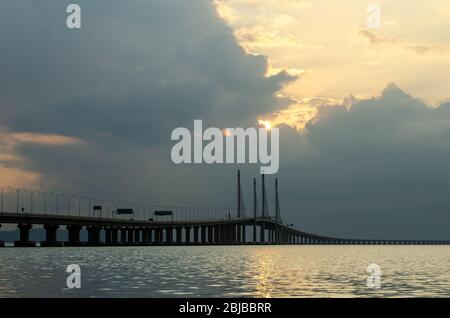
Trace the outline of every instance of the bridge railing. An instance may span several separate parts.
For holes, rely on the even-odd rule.
[[[103,218],[132,220],[177,221],[202,220],[216,220],[233,219],[237,218],[238,214],[237,208],[223,207],[187,207],[160,205],[152,205],[127,201],[111,200],[69,194],[9,187],[0,188],[0,213],[12,213],[25,214],[82,217]],[[117,214],[117,209],[130,209],[134,212],[131,214]],[[173,214],[165,216],[159,216],[154,213],[158,211],[169,211]],[[253,211],[247,211],[241,208],[241,216],[248,215],[253,215]]]

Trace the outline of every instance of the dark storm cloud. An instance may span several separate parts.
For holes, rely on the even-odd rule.
[[[404,93],[391,83],[378,98],[357,102],[348,110],[343,106],[326,106],[320,109],[317,118],[307,126],[308,132],[300,137],[286,131],[284,145],[282,149],[281,175],[287,191],[284,196],[285,204],[295,210],[297,224],[306,226],[315,231],[338,235],[380,237],[425,237],[444,238],[448,236],[450,221],[450,195],[450,113],[446,104],[434,109]],[[297,143],[297,154],[285,155],[283,149],[290,148]]]
[[[91,139],[104,136],[141,144],[157,143],[166,138],[173,127],[184,126],[195,118],[209,119],[215,125],[255,123],[257,114],[267,113],[277,109],[283,101],[272,97],[280,86],[293,78],[284,73],[265,79],[266,61],[264,57],[247,55],[236,42],[230,29],[217,18],[211,4],[205,1],[135,1],[128,3],[121,1],[81,1],[82,15],[82,30],[68,30],[65,26],[65,1],[35,1],[33,6],[20,1],[18,5],[4,6],[1,19],[6,28],[1,29],[2,72],[0,76],[5,112],[9,114],[7,125],[14,130],[58,133]]]
[[[209,165],[175,166],[170,159],[170,132],[177,126],[191,127],[193,119],[203,119],[206,126],[229,127],[253,125],[261,114],[273,112],[288,104],[289,100],[276,98],[276,92],[293,78],[284,72],[269,78],[264,77],[267,60],[262,56],[247,55],[237,43],[230,29],[219,19],[208,1],[78,1],[82,9],[82,29],[74,31],[65,28],[67,1],[0,1],[0,99],[1,105],[0,124],[12,132],[27,132],[61,134],[85,140],[82,144],[63,146],[21,144],[16,150],[26,158],[24,169],[41,172],[45,187],[64,192],[85,193],[102,197],[154,203],[221,206],[234,205],[236,165]],[[433,109],[406,94],[391,84],[380,97],[355,103],[349,110],[342,105],[324,106],[302,134],[286,126],[281,127],[280,190],[283,218],[306,231],[353,237],[448,238],[450,199],[447,193],[450,188],[450,103]],[[247,207],[251,206],[251,178],[259,172],[259,166],[241,167]],[[268,176],[268,193],[273,192],[273,176]],[[273,197],[270,193],[269,202],[273,214]]]
[[[230,28],[219,19],[210,1],[80,1],[82,20],[82,30],[68,30],[65,25],[67,1],[18,1],[11,4],[2,3],[0,15],[4,28],[0,29],[2,60],[0,78],[2,109],[0,122],[12,132],[26,132],[59,134],[79,138],[85,141],[82,145],[59,147],[23,144],[16,149],[27,159],[27,168],[42,173],[44,185],[66,187],[75,192],[92,192],[107,196],[120,195],[132,199],[174,201],[170,186],[155,185],[154,180],[179,183],[182,197],[190,197],[195,186],[183,187],[170,159],[170,133],[178,126],[191,127],[194,119],[203,119],[207,126],[228,127],[255,125],[259,115],[272,112],[286,105],[290,101],[274,96],[282,85],[295,78],[284,72],[265,78],[267,62],[265,57],[246,54],[236,41]],[[186,185],[193,182],[186,178]]]

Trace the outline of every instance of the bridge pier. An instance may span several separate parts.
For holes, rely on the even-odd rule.
[[[106,227],[104,228],[105,234],[105,245],[111,245],[112,239],[112,232],[110,227]]]
[[[129,245],[133,245],[134,243],[134,228],[130,227],[129,227],[126,229],[127,233],[127,244]]]
[[[231,244],[233,235],[232,233],[233,229],[232,230],[233,226],[230,224],[228,224],[226,228],[226,238],[227,236],[226,242],[227,244]]]
[[[111,245],[117,245],[119,244],[118,239],[118,228],[116,227],[112,227],[110,228],[111,234],[111,241]]]
[[[148,244],[153,244],[155,240],[154,238],[154,234],[152,234],[156,231],[152,228],[147,228],[148,238]]]
[[[242,225],[242,243],[246,244],[247,240],[246,242],[246,225],[244,225],[246,224]]]
[[[53,224],[46,224],[42,227],[45,229],[46,233],[46,240],[41,242],[41,246],[44,247],[59,247],[63,246],[63,242],[58,242],[57,239],[57,231],[59,227],[59,225]]]
[[[145,227],[142,227],[141,230],[141,238],[140,245],[148,245],[149,243],[149,229]]]
[[[208,228],[207,232],[208,234],[208,244],[212,244],[214,243],[213,236],[213,226],[209,225]]]
[[[202,245],[206,244],[206,226],[202,225],[201,227],[200,225],[201,239],[201,243]]]
[[[225,233],[226,235],[225,225],[219,225],[219,242],[220,244],[224,244],[226,239]]]
[[[121,244],[126,245],[127,241],[127,234],[126,229],[125,227],[121,227],[120,232],[120,236]]]
[[[182,239],[182,233],[183,227],[179,226],[178,226],[174,229],[176,229],[176,244],[182,244],[183,240]]]
[[[96,246],[101,245],[100,238],[100,232],[101,228],[96,226],[89,226],[86,228],[88,232],[88,242],[87,244],[91,246]]]
[[[199,242],[199,226],[193,226],[193,236],[194,244],[198,244]]]
[[[140,244],[141,242],[141,229],[139,228],[135,228],[134,231],[134,243],[136,244]]]
[[[191,228],[193,227],[189,226],[186,226],[184,227],[185,231],[185,243],[186,245],[190,245],[191,243]]]
[[[21,223],[16,226],[19,228],[20,232],[20,240],[14,242],[14,246],[17,247],[33,247],[37,245],[34,241],[30,241],[29,238],[29,231],[32,227],[32,224],[26,223]]]
[[[66,228],[68,232],[68,242],[63,245],[73,246],[77,246],[81,245],[80,240],[80,232],[83,226],[79,225],[71,224],[73,225],[67,225]]]
[[[157,227],[156,229],[155,227],[155,244],[159,245],[162,244],[162,240],[163,234],[162,228]]]
[[[229,244],[235,244],[236,242],[236,225],[232,224],[230,225],[229,226],[229,230],[230,228],[229,235],[230,233],[229,240]]]
[[[173,228],[171,227],[166,227],[165,229],[166,233],[166,237],[165,244],[173,244]]]
[[[220,230],[220,226],[216,225],[215,224],[213,231],[214,238],[213,236],[213,238],[214,244],[218,245],[220,242],[220,236],[219,232]]]
[[[237,234],[236,240],[237,244],[241,244],[242,234],[241,224],[240,226],[239,224],[235,226]]]
[[[4,241],[2,240],[0,240],[0,247],[4,247],[5,245]],[[0,223],[0,229],[2,225]]]
[[[265,227],[263,222],[260,226],[260,244],[264,244],[265,242]]]

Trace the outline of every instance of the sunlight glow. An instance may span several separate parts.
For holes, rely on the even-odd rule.
[[[259,120],[258,123],[261,125],[265,126],[266,129],[269,130],[273,127],[272,126],[270,122],[270,121],[263,120]]]

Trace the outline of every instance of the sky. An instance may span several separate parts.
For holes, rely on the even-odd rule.
[[[221,15],[233,29],[240,43],[251,53],[267,55],[271,68],[269,72],[286,69],[292,74],[298,74],[300,79],[289,85],[283,92],[299,101],[289,109],[276,117],[275,122],[287,122],[301,130],[315,113],[315,106],[309,101],[314,97],[341,100],[351,94],[361,98],[377,96],[387,83],[394,82],[406,91],[414,93],[414,97],[421,99],[432,105],[437,105],[448,98],[448,86],[447,81],[450,70],[450,3],[444,0],[380,1],[349,0],[344,2],[333,0],[283,0],[279,1],[271,0],[262,1],[252,0],[216,0]],[[368,16],[367,8],[374,3],[381,7],[381,29],[368,29],[366,21]]]
[[[82,29],[72,31],[65,26],[66,6],[73,1],[39,0],[0,1],[0,187],[15,186],[139,202],[188,206],[235,206],[235,170],[241,169],[246,205],[250,207],[252,178],[258,176],[260,165],[174,165],[170,159],[171,131],[178,127],[192,127],[194,119],[202,119],[205,127],[258,127],[258,121],[267,120],[280,129],[280,169],[278,173],[282,216],[285,221],[304,231],[342,237],[447,239],[450,222],[450,93],[448,87],[450,68],[450,7],[446,1],[378,1],[382,19],[381,29],[369,29],[366,24],[368,1],[343,1],[264,0],[229,0],[77,1],[82,11]],[[268,176],[268,191],[272,196],[274,176]],[[275,204],[271,195],[269,205]]]

